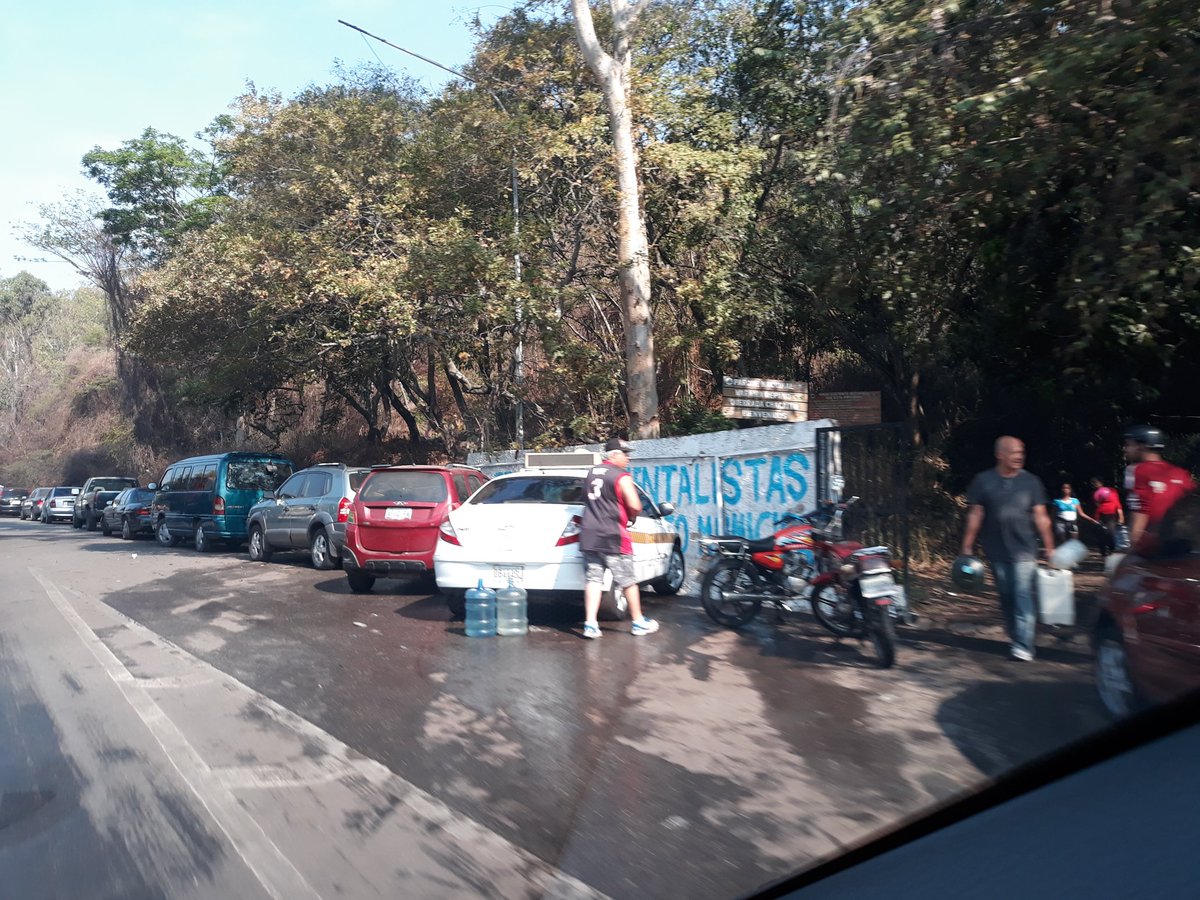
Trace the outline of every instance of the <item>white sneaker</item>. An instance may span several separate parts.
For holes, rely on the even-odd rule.
[[[1020,647],[1013,646],[1010,650],[1010,654],[1013,659],[1021,661],[1033,661],[1035,657],[1033,653]]]
[[[597,624],[585,623],[583,627],[583,637],[587,639],[598,639],[602,637],[602,633]]]
[[[641,620],[633,622],[631,629],[631,633],[635,636],[643,636],[655,633],[659,628],[659,623],[655,620],[643,617]]]

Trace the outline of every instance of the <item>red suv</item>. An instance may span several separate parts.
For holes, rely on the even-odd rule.
[[[376,466],[364,479],[351,506],[346,526],[343,563],[351,591],[361,593],[371,590],[377,578],[431,577],[433,572],[433,556],[441,526],[451,510],[458,508],[487,478],[480,470],[464,466]]]
[[[1123,716],[1148,703],[1165,702],[1200,687],[1200,492],[1182,498],[1166,515],[1156,535],[1149,535],[1137,552],[1128,554],[1115,570],[1105,592],[1095,635],[1097,687],[1105,707],[1116,716]]]

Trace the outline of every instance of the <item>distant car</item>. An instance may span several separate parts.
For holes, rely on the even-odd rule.
[[[135,478],[128,476],[95,476],[87,479],[81,489],[72,516],[72,525],[76,528],[86,527],[88,531],[94,531],[99,523],[101,511],[122,491],[128,488],[140,486]]]
[[[22,520],[34,520],[40,518],[42,504],[45,498],[52,489],[48,487],[38,487],[27,497],[22,501],[21,510],[18,517]]]
[[[1168,701],[1200,687],[1200,493],[1194,493],[1180,500],[1166,515],[1155,536],[1151,536],[1136,553],[1127,554],[1114,571],[1104,593],[1095,634],[1095,666],[1097,686],[1103,704],[1114,716],[1125,716],[1143,706]]]
[[[476,469],[460,466],[382,466],[373,468],[363,481],[350,508],[342,557],[350,588],[357,593],[370,591],[377,578],[398,578],[430,575],[433,571],[433,557],[440,527],[449,513],[486,482],[486,476]]]
[[[41,506],[40,521],[47,525],[56,521],[70,521],[80,490],[78,486],[58,486],[50,489]]]
[[[322,571],[340,566],[346,526],[353,498],[370,469],[335,463],[321,463],[295,473],[270,496],[252,506],[247,519],[248,551],[252,561],[269,561],[275,552],[300,550],[308,552],[313,567]]]
[[[113,501],[104,507],[100,515],[100,528],[103,534],[107,536],[118,531],[123,539],[130,540],[143,533],[154,534],[153,504],[156,493],[155,489],[134,487],[120,492]]]
[[[441,528],[434,561],[437,582],[455,616],[463,614],[465,590],[482,582],[486,587],[501,588],[511,581],[529,591],[584,591],[584,569],[579,547],[584,477],[590,469],[591,464],[535,467],[494,477],[463,506],[452,512]],[[667,518],[675,511],[670,503],[658,505],[639,487],[643,510],[631,527],[635,573],[640,583],[653,587],[656,593],[674,595],[683,587],[686,571],[679,535]],[[623,619],[628,612],[623,596],[606,593],[602,609],[609,617]]]
[[[30,492],[26,489],[12,488],[6,488],[0,494],[0,515],[20,516],[21,508],[24,500],[28,497]]]

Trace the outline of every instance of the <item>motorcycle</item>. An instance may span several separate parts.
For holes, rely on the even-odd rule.
[[[890,550],[884,546],[864,547],[860,542],[843,540],[842,523],[845,510],[859,499],[853,496],[845,505],[826,504],[805,516],[789,512],[776,522],[776,532],[757,541],[735,536],[718,536],[700,541],[702,567],[701,600],[707,614],[718,624],[737,629],[756,618],[764,603],[770,603],[780,611],[793,609],[806,598],[817,621],[837,637],[871,638],[882,667],[891,667],[895,658],[895,620],[910,617],[901,593],[892,575]]]

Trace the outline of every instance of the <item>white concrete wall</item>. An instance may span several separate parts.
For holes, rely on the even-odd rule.
[[[657,502],[673,502],[678,510],[672,518],[689,559],[689,573],[694,570],[697,538],[713,534],[739,534],[752,538],[770,535],[774,521],[783,510],[809,511],[815,507],[816,474],[815,429],[835,424],[827,419],[652,440],[634,441],[630,470],[638,484]],[[516,470],[521,465],[516,453],[509,451],[495,454],[473,453],[467,461],[491,474]],[[561,449],[598,451],[603,445],[589,445]]]

